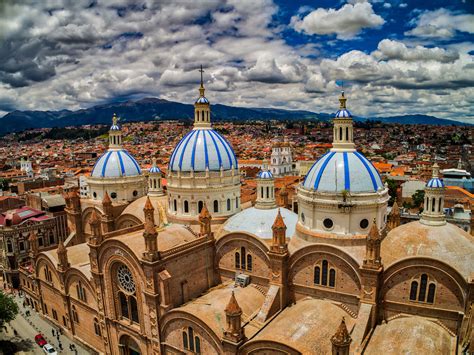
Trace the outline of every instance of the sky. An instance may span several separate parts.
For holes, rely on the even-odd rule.
[[[133,0],[41,0],[2,0],[0,4],[0,116],[14,110],[73,110],[100,104],[152,96],[185,103],[193,103],[197,97],[200,77],[199,66],[203,65],[206,95],[211,102],[246,107],[267,107],[309,110],[315,112],[333,112],[337,111],[339,91],[343,88],[348,98],[348,107],[355,116],[373,117],[409,114],[424,114],[474,123],[474,1],[400,0],[299,1],[295,0]]]

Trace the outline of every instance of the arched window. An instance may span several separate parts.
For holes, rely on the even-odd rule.
[[[246,269],[246,251],[245,247],[241,247],[241,267],[242,269]]]
[[[436,211],[435,210],[435,198],[432,198],[432,212]]]
[[[95,333],[97,336],[101,336],[101,330],[100,325],[97,318],[94,318],[94,327]]]
[[[197,336],[195,336],[195,352],[196,354],[200,354],[201,353],[200,348],[200,338]]]
[[[268,200],[269,196],[269,188],[267,185],[266,190],[266,197]]]
[[[247,269],[248,271],[252,271],[253,264],[252,255],[248,254],[247,257]]]
[[[139,323],[139,319],[137,302],[135,297],[131,296],[132,297],[129,297],[130,306],[131,314],[131,320],[134,322]]]
[[[14,252],[13,251],[13,246],[11,241],[9,239],[7,242],[7,251],[10,253]]]
[[[230,211],[231,209],[231,200],[229,199],[227,199],[227,211]]]
[[[339,129],[339,140],[342,141],[343,139],[342,140],[343,131],[341,126]]]
[[[204,205],[203,201],[198,201],[198,213],[200,213]]]
[[[442,212],[442,198],[439,198],[438,209],[439,212]]]
[[[316,266],[314,269],[314,284],[315,284],[319,285],[320,283],[320,276],[321,270],[319,266]]]
[[[83,287],[81,282],[79,281],[76,285],[76,290],[78,299],[83,301],[86,302],[86,293],[84,288]]]
[[[323,260],[322,265],[322,279],[321,284],[326,286],[327,285],[328,269],[328,264],[327,260]]]
[[[219,211],[219,202],[216,200],[214,200],[213,205],[213,211],[216,213],[220,212]]]
[[[425,302],[427,283],[428,279],[426,274],[422,274],[421,276],[420,283],[420,289],[418,297],[418,301]]]
[[[201,111],[201,116],[203,122],[204,120],[204,115],[205,115],[204,111]]]
[[[427,303],[434,303],[435,292],[436,290],[436,285],[434,283],[430,283],[428,288]]]
[[[349,140],[349,129],[350,128],[346,127],[346,140]]]
[[[137,301],[136,296],[136,286],[132,272],[128,268],[128,267],[122,264],[117,269],[116,274],[116,278],[118,286],[120,290],[118,291],[119,297],[119,304],[120,312],[118,312],[122,318],[126,318],[131,322],[139,323],[139,317]]]
[[[235,206],[236,204],[236,209],[240,208],[239,207],[239,198],[237,197],[235,202],[236,202]]]
[[[240,269],[240,254],[239,252],[235,252],[235,268]]]
[[[173,201],[173,209],[176,213],[177,209],[177,201],[175,198]]]
[[[184,349],[188,349],[189,347],[188,339],[188,335],[186,331],[184,330],[182,331],[183,343],[183,347]]]
[[[73,304],[72,309],[72,316],[73,320],[75,323],[79,323],[79,320],[77,311],[75,306]]]
[[[51,244],[55,244],[55,241],[54,234],[51,233],[49,236],[49,243]]]
[[[189,213],[189,203],[186,199],[184,202],[184,213]]]
[[[123,292],[119,292],[119,298],[120,304],[121,316],[125,318],[129,318],[129,316],[128,303],[127,298]]]
[[[261,193],[260,194],[261,198],[264,198],[264,189],[262,185],[261,189]]]
[[[418,282],[416,281],[412,281],[410,291],[410,300],[416,301],[418,290]]]
[[[334,269],[330,269],[329,276],[329,287],[335,287],[335,279],[336,273]]]
[[[188,331],[189,345],[189,349],[190,351],[194,351],[195,350],[194,341],[194,336],[193,329],[190,327],[188,327]]]

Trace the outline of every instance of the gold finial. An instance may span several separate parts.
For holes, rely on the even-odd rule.
[[[152,166],[155,167],[156,167],[156,157],[153,157],[152,160]]]
[[[435,162],[432,168],[432,177],[435,178],[439,177],[439,165]]]
[[[113,125],[117,125],[118,120],[118,116],[117,118],[116,113],[114,113],[113,115],[112,122],[113,120]]]
[[[202,65],[200,65],[200,69],[198,71],[200,72],[201,78],[200,86],[199,90],[201,98],[202,97],[204,97],[204,92],[205,90],[203,84],[203,73],[204,71]]]
[[[341,91],[341,95],[339,99],[340,103],[340,109],[345,109],[346,107],[346,102],[347,100],[344,95],[344,91]]]

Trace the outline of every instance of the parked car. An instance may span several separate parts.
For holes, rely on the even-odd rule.
[[[48,343],[47,342],[44,338],[42,334],[40,333],[41,334],[37,334],[34,339],[35,339],[35,341],[40,347],[44,347],[43,346]]]
[[[43,346],[43,350],[46,354],[53,355],[58,355],[58,354],[52,345],[51,345],[47,343]]]

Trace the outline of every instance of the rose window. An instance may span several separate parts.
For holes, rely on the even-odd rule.
[[[117,276],[119,287],[123,290],[128,293],[134,293],[136,289],[136,288],[132,273],[130,271],[125,265],[121,265],[118,269],[117,272]]]

